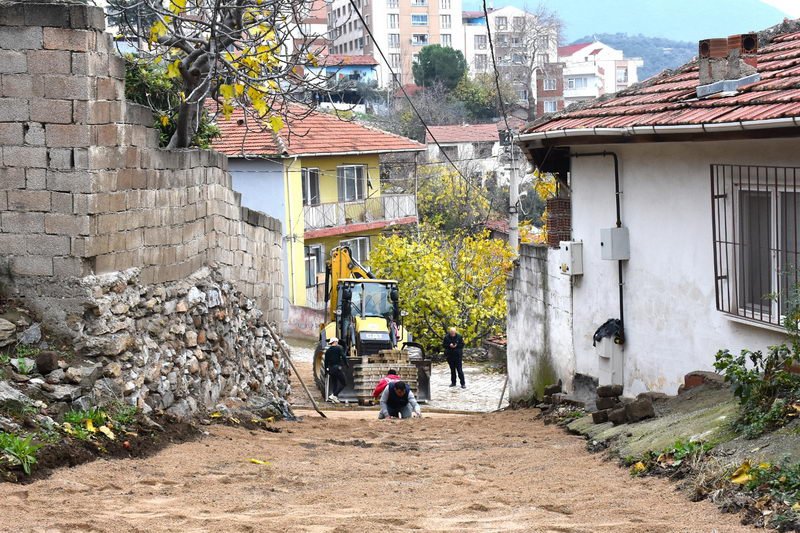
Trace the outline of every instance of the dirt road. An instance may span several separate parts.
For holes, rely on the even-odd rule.
[[[515,411],[489,415],[443,416],[407,421],[376,421],[372,412],[335,413],[327,421],[309,415],[300,423],[280,422],[281,434],[218,426],[209,427],[210,435],[199,441],[170,447],[146,460],[99,461],[58,472],[52,477],[27,486],[0,484],[0,529],[6,531],[285,531],[314,532],[411,531],[672,532],[746,531],[733,516],[719,514],[710,503],[691,503],[661,479],[631,479],[627,472],[585,451],[585,441],[534,420],[532,411]],[[250,459],[269,461],[270,465],[253,464]]]

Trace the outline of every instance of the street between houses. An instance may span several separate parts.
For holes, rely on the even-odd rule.
[[[534,409],[476,415],[436,415],[406,422],[374,420],[374,412],[331,413],[325,421],[309,410],[300,422],[279,422],[280,433],[208,425],[208,435],[200,440],[170,447],[145,460],[103,460],[56,472],[52,477],[29,485],[0,484],[0,528],[4,531],[252,531],[348,532],[385,530],[406,531],[677,532],[747,531],[735,516],[720,514],[710,502],[690,503],[670,482],[658,478],[632,479],[626,471],[585,450],[585,440],[538,421]],[[270,463],[266,465],[252,463],[251,458]]]

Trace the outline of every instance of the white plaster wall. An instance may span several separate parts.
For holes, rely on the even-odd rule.
[[[679,143],[652,143],[636,145],[588,146],[575,151],[615,150],[620,158],[622,201],[622,222],[630,231],[631,259],[624,264],[625,317],[626,335],[624,373],[626,395],[634,395],[647,390],[675,393],[687,372],[694,370],[713,370],[714,355],[721,347],[737,351],[743,348],[760,349],[783,340],[781,334],[764,328],[733,322],[715,308],[710,187],[710,165],[716,163],[752,165],[800,166],[800,143],[796,140],[752,140],[746,141]],[[573,158],[572,174],[572,195],[573,238],[584,242],[584,274],[573,288],[574,329],[573,334],[577,372],[597,376],[597,356],[592,345],[592,334],[607,318],[618,318],[616,262],[600,260],[600,229],[615,226],[613,167],[612,158]]]

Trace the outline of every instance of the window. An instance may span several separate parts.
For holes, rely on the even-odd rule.
[[[523,38],[521,36],[514,34],[511,39],[512,47],[522,47],[524,44]]]
[[[411,5],[416,7],[423,6],[427,6],[427,0],[412,0]]]
[[[546,91],[553,91],[557,90],[557,80],[554,78],[545,78],[543,81],[543,90]]]
[[[625,67],[618,67],[616,70],[616,79],[617,83],[627,83],[628,81],[628,69]]]
[[[557,101],[551,100],[547,100],[543,101],[543,109],[545,113],[555,113],[557,110]]]
[[[800,197],[796,177],[800,168],[738,166],[731,165],[712,165],[712,226],[714,234],[715,289],[717,310],[749,320],[780,327],[788,309],[788,299],[800,282]]]
[[[305,275],[306,287],[313,287],[317,285],[317,274],[324,272],[324,253],[321,245],[305,246]]]
[[[418,62],[419,55],[420,54],[416,53],[412,55],[412,62],[413,64],[417,64]]]
[[[528,92],[527,88],[523,87],[518,87],[515,89],[518,100],[522,102],[523,101],[527,101],[528,99]]]
[[[473,157],[478,158],[488,158],[492,157],[492,152],[493,142],[479,142],[477,143],[473,143]]]
[[[500,46],[504,47],[508,47],[510,42],[510,38],[509,34],[505,33],[503,34],[498,34],[497,37],[497,45]]]
[[[393,29],[395,29],[399,28],[399,15],[397,14],[389,14],[388,17],[388,28]]]
[[[585,77],[579,77],[575,78],[567,78],[566,89],[580,89],[588,87],[588,79]]]
[[[368,261],[370,249],[370,241],[369,237],[359,237],[340,241],[340,246],[348,246],[351,251],[351,258],[359,262],[364,263]]]
[[[446,146],[441,146],[442,158],[444,160],[446,159],[445,156],[451,160],[449,161],[455,161],[458,157],[458,145],[448,145]]]
[[[319,179],[319,168],[303,168],[301,172],[303,205],[309,206],[318,205],[320,202]]]
[[[440,15],[440,25],[442,29],[450,29],[451,27],[451,15]]]
[[[348,165],[350,166],[337,166],[338,198],[340,202],[363,200],[365,196],[366,183],[365,182],[366,175],[364,166]]]
[[[523,29],[525,25],[525,18],[523,17],[513,17],[512,22],[514,29]]]
[[[399,0],[387,0],[387,8],[392,9],[397,9],[399,6]]]
[[[541,50],[542,49],[548,49],[550,45],[549,42],[549,36],[545,35],[543,36],[539,36],[536,40],[536,48]]]
[[[451,34],[442,34],[441,37],[441,46],[446,47],[452,47],[452,38]]]
[[[394,53],[390,53],[389,56],[390,65],[393,69],[400,68],[401,66],[401,58],[400,54]]]
[[[512,63],[517,64],[523,64],[525,61],[524,54],[515,53],[511,55]]]
[[[495,24],[497,29],[506,29],[508,26],[508,21],[507,17],[502,17],[498,16],[495,20]]]
[[[475,67],[476,71],[481,72],[486,71],[487,67],[487,54],[475,54]]]
[[[440,9],[443,10],[447,10],[451,9],[451,0],[440,0]]]
[[[413,26],[428,26],[428,14],[411,14],[411,21]]]
[[[424,46],[429,44],[428,34],[412,34],[412,45],[417,46]]]
[[[364,46],[364,41],[363,37],[359,37],[357,41],[357,47],[358,49],[362,49]]]
[[[474,38],[474,45],[475,49],[481,50],[485,50],[487,47],[487,36],[485,35],[475,35]]]
[[[536,61],[537,65],[542,66],[548,63],[549,63],[549,55],[545,53],[538,53],[536,56]]]
[[[388,45],[390,49],[396,49],[400,48],[400,35],[398,34],[388,34]]]

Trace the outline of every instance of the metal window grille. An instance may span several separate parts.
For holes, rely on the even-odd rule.
[[[797,185],[800,168],[728,165],[711,165],[712,224],[714,244],[714,265],[716,306],[719,311],[748,320],[781,326],[788,307],[789,299],[800,284],[798,269],[800,265],[800,192]]]

